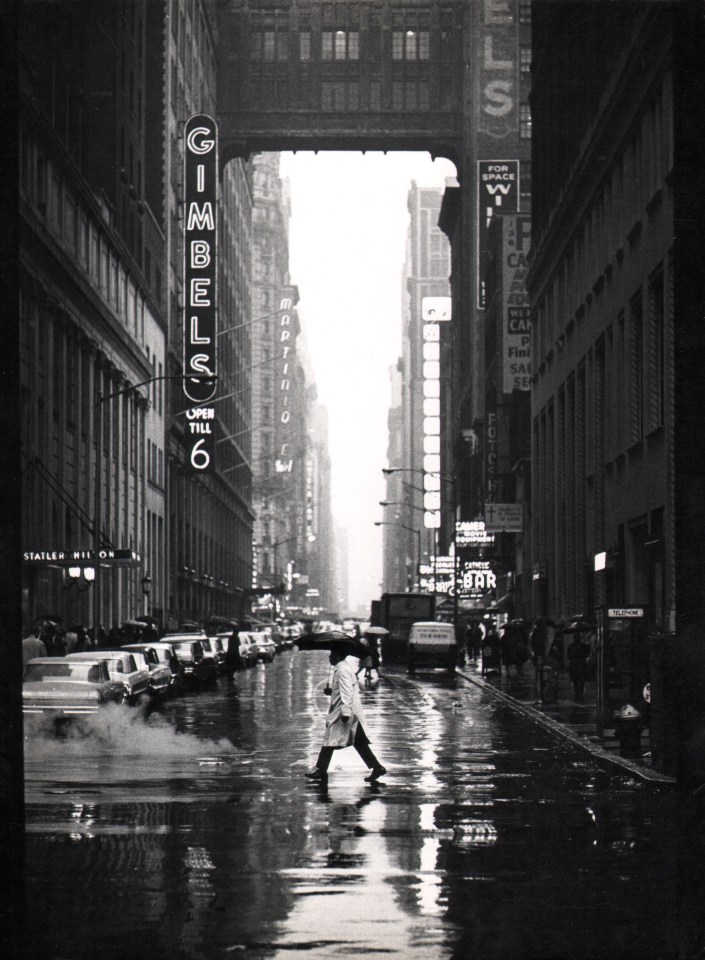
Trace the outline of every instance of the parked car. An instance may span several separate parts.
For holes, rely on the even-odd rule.
[[[302,626],[298,624],[290,624],[280,627],[283,638],[283,642],[285,649],[290,649],[295,645],[297,638],[301,636],[303,632]]]
[[[214,658],[210,656],[205,656],[200,639],[193,634],[170,634],[165,638],[173,646],[175,654],[183,667],[186,684],[193,688],[201,688],[212,685],[217,681],[217,666]]]
[[[169,668],[171,673],[170,686],[169,691],[171,695],[180,695],[185,685],[184,674],[184,669],[176,654],[173,645],[165,640],[151,641],[149,645],[156,653],[161,663]]]
[[[258,662],[258,648],[252,633],[249,631],[240,631],[239,635],[240,643],[240,655],[243,661],[245,667],[252,667]]]
[[[148,670],[139,668],[132,653],[126,652],[121,648],[116,650],[102,650],[98,651],[99,658],[107,663],[108,672],[111,679],[122,682],[125,690],[125,700],[130,704],[135,704],[142,695],[148,693],[150,676]],[[79,662],[90,662],[96,659],[96,652],[84,652],[68,654],[65,658],[66,661]]]
[[[148,643],[124,645],[121,650],[127,650],[133,653],[139,668],[148,670],[150,676],[149,691],[152,696],[165,696],[169,691],[171,684],[172,673],[169,666],[161,662],[156,650]]]
[[[263,632],[267,634],[274,643],[276,652],[281,652],[284,648],[284,638],[279,625],[275,622],[263,622],[257,626],[257,632]]]
[[[252,631],[250,634],[257,648],[257,659],[262,662],[272,662],[276,653],[276,646],[270,635],[264,630]]]
[[[199,638],[204,651],[205,656],[211,657],[215,662],[218,675],[225,673],[225,652],[222,643],[220,643],[217,637],[212,637],[204,636]]]
[[[24,671],[22,689],[23,714],[45,716],[59,720],[95,714],[106,703],[120,704],[127,698],[124,683],[111,679],[106,662],[94,654],[91,658],[79,663],[66,658],[49,657],[35,658],[27,662]]]

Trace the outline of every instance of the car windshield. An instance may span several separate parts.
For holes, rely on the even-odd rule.
[[[183,656],[194,658],[196,655],[196,645],[192,643],[177,643],[176,646],[177,653],[181,654]]]

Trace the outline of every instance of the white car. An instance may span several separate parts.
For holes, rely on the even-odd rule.
[[[250,667],[256,665],[258,658],[258,647],[255,641],[254,636],[250,631],[240,631],[239,636],[239,651],[241,659],[245,667]]]
[[[132,644],[124,646],[120,649],[130,651],[135,657],[138,669],[146,669],[150,674],[149,691],[152,696],[165,696],[169,691],[172,678],[172,671],[168,665],[161,662],[157,651],[148,643]]]
[[[276,645],[269,633],[265,631],[254,631],[249,633],[257,647],[257,659],[263,662],[272,662],[276,653]]]
[[[171,674],[170,691],[173,695],[177,695],[182,692],[184,685],[184,673],[183,668],[176,654],[175,648],[173,644],[164,640],[158,641],[150,641],[149,645],[155,652],[159,658],[161,665],[169,667]]]
[[[101,706],[107,703],[122,703],[125,698],[124,686],[110,678],[106,663],[94,654],[83,662],[68,662],[68,657],[45,657],[31,659],[25,666],[22,688],[22,706],[24,715],[50,716],[57,721],[96,713]]]
[[[121,681],[125,689],[125,700],[130,704],[135,704],[142,695],[148,693],[150,677],[148,670],[138,668],[134,655],[121,649],[113,650],[100,650],[93,652],[84,652],[69,654],[64,658],[68,661],[82,662],[94,661],[97,657],[107,663],[109,676],[112,680]]]
[[[205,688],[216,684],[218,674],[216,661],[213,656],[205,654],[202,644],[202,635],[197,633],[179,633],[177,634],[167,634],[163,639],[171,645],[181,665],[184,680],[187,685],[191,687]]]

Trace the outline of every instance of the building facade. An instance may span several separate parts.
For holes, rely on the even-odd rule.
[[[422,315],[423,298],[449,297],[450,250],[448,242],[438,225],[443,192],[436,188],[422,188],[413,181],[407,197],[409,223],[402,281],[402,353],[398,365],[399,379],[394,383],[400,393],[400,403],[393,405],[390,417],[389,466],[400,471],[387,474],[384,543],[386,589],[392,589],[388,576],[405,589],[418,580],[418,563],[438,552],[444,541],[439,535],[441,499],[449,494],[440,479],[444,458],[442,448],[445,429],[450,427],[448,407],[451,391],[441,376],[441,353],[451,349],[449,325],[445,322],[427,322]],[[391,428],[399,431],[398,436],[391,436]],[[410,569],[406,568],[406,558],[412,561]],[[405,567],[399,568],[400,558]]]
[[[147,45],[152,27],[150,5],[137,1],[129,4],[24,5],[19,26],[21,111],[20,204],[21,217],[20,318],[22,386],[23,536],[24,564],[23,617],[27,625],[46,613],[97,627],[145,611],[147,589],[156,608],[163,608],[166,589],[160,544],[165,518],[163,457],[164,413],[162,385],[138,386],[164,371],[167,329],[164,281],[165,242],[160,172],[153,159],[162,144],[148,135],[148,117],[159,125],[163,104],[150,102],[149,93],[164,68],[159,48],[148,58]],[[95,550],[104,551],[102,562],[96,562]]]
[[[551,91],[555,61],[546,42],[536,50],[540,85],[535,101],[544,119],[537,130],[533,257],[529,276],[535,369],[532,393],[533,530],[534,610],[558,618],[608,605],[645,607],[651,630],[666,631],[674,627],[673,483],[673,192],[673,90],[669,64],[672,40],[668,17],[660,6],[619,9],[602,4],[610,26],[608,48],[602,21],[573,53],[585,63],[600,62],[580,91],[583,114],[576,118],[571,95]],[[547,41],[556,24],[545,23]]]
[[[237,615],[252,580],[252,523],[249,437],[232,444],[250,428],[249,335],[242,324],[250,315],[252,185],[248,165],[241,159],[226,164],[220,179],[218,289],[221,339],[216,428],[215,467],[205,476],[189,470],[183,385],[183,123],[194,113],[217,115],[215,66],[216,36],[212,3],[132,0],[126,3],[23,4],[19,27],[21,75],[21,315],[24,573],[23,616],[27,624],[48,613],[98,628],[150,613],[162,624],[216,613]]]

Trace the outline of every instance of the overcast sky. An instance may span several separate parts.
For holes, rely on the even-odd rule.
[[[422,153],[282,153],[281,173],[291,184],[290,263],[291,281],[299,286],[299,312],[320,402],[328,408],[332,467],[333,511],[337,524],[347,529],[349,541],[350,603],[352,611],[379,595],[382,576],[382,527],[374,527],[374,521],[383,519],[384,479],[380,469],[387,464],[387,418],[391,397],[389,367],[395,364],[401,349],[401,279],[409,217],[406,202],[412,179],[421,186],[444,186],[446,177],[455,176],[454,164]]]

